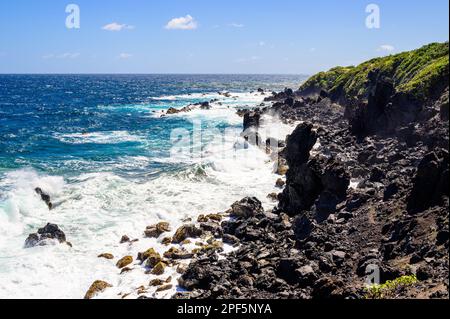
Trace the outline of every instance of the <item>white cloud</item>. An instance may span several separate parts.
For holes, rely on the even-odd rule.
[[[119,59],[128,59],[132,57],[134,55],[127,53],[122,53],[118,55]]]
[[[391,52],[395,51],[395,47],[391,45],[387,44],[384,44],[379,47],[377,51],[384,52]]]
[[[43,56],[43,59],[74,59],[78,58],[81,54],[80,53],[76,53],[66,52],[67,53],[57,54],[48,54]]]
[[[70,59],[78,58],[80,55],[80,53],[64,53],[56,57],[58,58],[65,59],[69,58]]]
[[[263,41],[260,41],[259,44],[259,46],[263,47],[264,46],[267,44]]]
[[[116,22],[113,22],[102,27],[102,30],[116,32],[124,30],[130,30],[134,29],[134,26],[129,25],[125,24],[120,24]]]
[[[186,15],[185,17],[174,18],[168,22],[165,28],[169,30],[193,30],[197,29],[198,25],[197,21],[190,15]]]
[[[254,63],[261,59],[261,57],[257,56],[253,56],[249,58],[241,58],[236,60],[237,63],[245,64],[248,63]]]
[[[236,23],[232,23],[228,25],[231,27],[238,28],[242,28],[246,26],[244,24]]]

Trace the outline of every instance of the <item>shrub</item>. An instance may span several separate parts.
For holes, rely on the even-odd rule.
[[[372,285],[366,288],[366,299],[391,299],[397,296],[407,287],[415,285],[419,281],[415,275],[410,275],[408,276],[403,276],[380,285],[378,284]]]

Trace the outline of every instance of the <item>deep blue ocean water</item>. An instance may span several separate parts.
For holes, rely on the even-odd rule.
[[[221,91],[240,92],[249,92],[262,88],[268,90],[281,90],[287,87],[296,87],[305,78],[301,76],[246,75],[0,75],[0,172],[29,166],[54,174],[63,174],[84,171],[95,171],[107,167],[119,158],[126,156],[137,156],[160,157],[168,156],[170,128],[179,127],[191,128],[191,124],[183,118],[162,118],[152,117],[152,112],[171,107],[181,107],[188,104],[209,100],[197,95],[204,93],[213,93]],[[116,142],[110,140],[105,136],[92,139],[92,143],[78,143],[70,140],[70,134],[89,134],[101,132],[108,134],[118,131],[119,136]],[[126,132],[141,139],[128,139],[122,135]],[[160,163],[149,163],[156,169],[163,169],[169,167],[160,167]],[[186,96],[174,100],[173,96],[180,96],[190,94],[197,94],[193,97]],[[142,167],[147,171],[153,167]]]

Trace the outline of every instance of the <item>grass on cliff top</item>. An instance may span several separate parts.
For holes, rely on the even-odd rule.
[[[368,97],[368,74],[372,71],[378,71],[380,75],[391,78],[397,91],[411,94],[417,98],[423,99],[430,95],[433,87],[443,81],[448,85],[449,65],[449,45],[447,41],[446,43],[433,43],[416,50],[373,59],[363,63],[356,67],[340,67],[334,68],[329,71],[316,74],[301,86],[300,90],[313,89],[319,90],[323,89],[331,93],[341,92],[345,97],[349,101]]]

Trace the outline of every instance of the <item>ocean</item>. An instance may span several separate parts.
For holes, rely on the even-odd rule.
[[[113,253],[116,259],[153,247],[162,253],[166,248],[156,240],[143,238],[145,227],[163,220],[169,222],[174,230],[186,220],[202,214],[224,211],[234,202],[246,196],[257,196],[269,210],[274,205],[266,196],[275,191],[274,165],[264,151],[253,146],[235,147],[245,144],[240,135],[227,132],[242,132],[242,118],[235,113],[238,108],[252,108],[258,106],[271,91],[280,91],[286,87],[297,88],[306,77],[290,75],[0,75],[0,298],[81,298],[94,280],[105,280],[114,286],[101,296],[107,298],[136,297],[134,290],[151,279],[135,264],[136,270],[121,275],[114,262],[97,258],[100,253]],[[58,224],[74,247],[53,245],[24,249],[25,238],[49,222]],[[211,110],[201,109],[165,116],[165,110],[213,100]],[[292,129],[273,118],[264,123],[273,130],[270,137],[282,138]],[[38,186],[51,196],[54,206],[51,211],[33,190]],[[132,245],[118,243],[123,234],[140,240]],[[181,157],[179,153],[180,140],[189,148]],[[167,275],[176,278],[175,270],[169,270]],[[258,87],[267,91],[266,96],[257,92]],[[162,299],[174,291],[156,296]],[[231,92],[226,97],[219,92]]]

